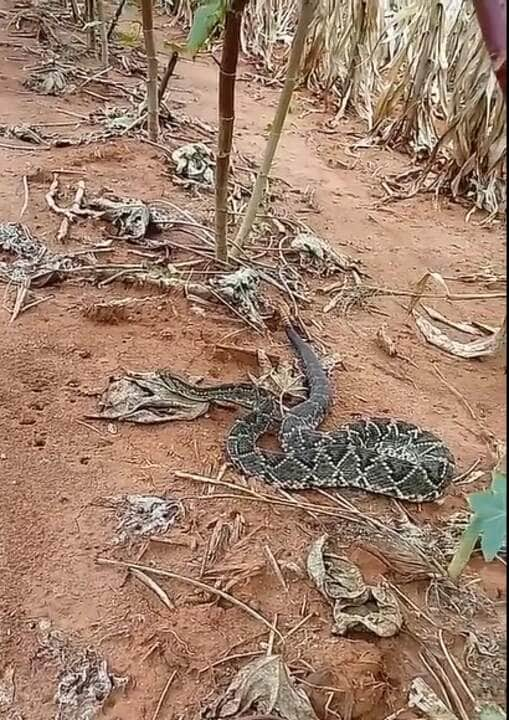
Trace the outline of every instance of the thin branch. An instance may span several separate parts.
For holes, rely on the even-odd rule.
[[[160,104],[163,99],[169,80],[170,80],[174,72],[179,56],[177,51],[174,51],[171,55],[169,59],[164,73],[159,86],[158,93],[158,100]]]
[[[234,0],[226,13],[223,46],[219,77],[219,96],[218,100],[219,114],[218,142],[216,162],[216,178],[215,187],[216,208],[215,212],[216,234],[216,258],[226,263],[228,255],[227,236],[228,214],[227,210],[228,188],[228,183],[235,114],[235,92],[236,72],[240,47],[240,35],[242,20],[242,15],[248,0]]]
[[[158,66],[154,35],[152,0],[141,0],[143,30],[147,63],[146,97],[147,109],[147,124],[149,139],[157,143],[159,131],[158,94]]]
[[[235,245],[232,251],[232,258],[237,256],[248,238],[260,204],[266,189],[269,174],[281,135],[293,92],[298,80],[303,51],[309,27],[314,16],[317,0],[302,0],[299,16],[292,44],[285,82],[281,92],[277,108],[266,147],[261,167],[256,180],[255,186],[240,228],[235,239]]]
[[[108,41],[107,26],[104,8],[103,0],[95,0],[98,21],[99,23],[99,31],[101,54],[101,65],[103,70],[107,70],[109,63],[109,56]],[[104,75],[106,75],[105,71]]]
[[[157,720],[160,714],[160,712],[165,701],[168,692],[170,688],[177,673],[177,670],[174,670],[168,679],[159,698],[158,702],[151,720]]]
[[[120,18],[127,0],[120,0],[116,8],[112,19],[107,32],[107,40],[109,41]]]

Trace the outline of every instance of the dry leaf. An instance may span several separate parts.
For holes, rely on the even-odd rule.
[[[430,720],[458,720],[457,716],[453,714],[425,681],[421,677],[417,677],[412,680],[409,690],[409,697],[408,704],[410,708],[416,707]]]
[[[480,328],[473,325],[473,324],[462,322],[456,322],[451,320],[433,308],[422,304],[422,307],[431,319],[442,323],[461,332],[478,337],[484,335]],[[488,334],[493,331],[492,329]]]
[[[342,635],[353,629],[362,629],[370,631],[380,637],[391,637],[401,629],[403,619],[397,598],[387,586],[381,583],[375,586],[367,586],[358,567],[345,558],[327,555],[324,548],[329,536],[325,535],[313,544],[307,558],[308,573],[324,597],[331,602],[333,609],[334,625],[333,634]]]
[[[427,271],[416,284],[415,289],[415,295],[412,299],[409,306],[409,312],[412,312],[426,291],[430,280],[433,280],[444,292],[446,296],[450,296],[450,292],[446,282],[440,273]]]
[[[320,591],[327,599],[340,600],[346,599],[354,603],[358,602],[363,603],[367,600],[369,594],[361,573],[357,567],[347,560],[343,560],[336,557],[332,560],[325,553],[325,545],[328,539],[328,535],[323,535],[312,545],[307,557],[307,572]]]
[[[229,718],[233,719],[249,711],[265,714],[276,714],[283,720],[318,720],[309,699],[302,689],[295,687],[290,677],[289,671],[280,656],[275,655],[258,658],[244,666],[235,677],[222,697],[211,707],[205,710],[203,720],[218,720],[224,718]]]
[[[164,383],[164,372],[143,373],[128,373],[123,376],[110,378],[108,386],[99,400],[100,413],[96,415],[88,415],[87,418],[115,420],[146,424],[157,423],[179,420],[191,421],[206,413],[209,408],[209,402],[195,401],[181,396],[174,392]]]
[[[413,313],[416,323],[419,329],[429,343],[452,355],[462,358],[467,359],[492,355],[498,346],[498,332],[494,335],[488,337],[484,337],[467,343],[463,343],[453,340],[445,333],[439,329],[414,310]]]

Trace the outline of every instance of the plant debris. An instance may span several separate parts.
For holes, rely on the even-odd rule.
[[[116,538],[118,543],[123,543],[145,537],[164,534],[174,525],[181,511],[181,505],[175,499],[151,495],[139,495],[133,494],[120,498],[113,498],[108,500],[116,507],[119,522],[116,528]]]
[[[202,142],[185,144],[172,152],[172,159],[175,164],[175,171],[178,176],[184,178],[194,184],[208,187],[212,187],[214,183],[214,171],[215,165],[213,152]]]
[[[59,281],[65,272],[80,265],[80,260],[69,255],[54,253],[41,241],[32,237],[27,226],[17,223],[0,224],[0,250],[17,257],[11,262],[0,262],[0,280],[8,281],[17,284],[28,282],[38,287]]]
[[[249,711],[256,713],[276,715],[285,720],[317,720],[317,717],[307,696],[302,689],[295,687],[292,681],[287,667],[280,656],[276,655],[256,659],[244,666],[232,681],[222,697],[202,713],[202,720],[216,720],[227,718],[234,720],[244,715]]]
[[[298,252],[304,265],[310,265],[317,269],[321,275],[330,275],[337,271],[346,272],[354,271],[359,273],[359,262],[334,250],[330,244],[310,231],[298,233],[293,239],[290,244],[290,248],[294,251]]]
[[[324,549],[329,537],[325,534],[313,544],[308,554],[307,563],[308,574],[324,597],[332,604],[334,621],[333,634],[344,635],[350,630],[364,629],[380,637],[390,637],[398,633],[402,626],[403,618],[397,598],[387,586],[380,583],[375,586],[367,586],[359,569],[347,559],[327,554]]]
[[[430,686],[421,677],[415,677],[410,684],[408,705],[411,709],[415,707],[419,710],[430,720],[458,720],[457,716],[451,712]]]
[[[260,295],[260,274],[253,268],[242,268],[234,272],[225,274],[218,278],[210,280],[210,285],[218,296],[229,306],[235,309],[257,327],[264,327],[264,320],[269,310]]]
[[[58,667],[57,686],[54,699],[57,709],[56,720],[93,720],[114,690],[125,688],[129,678],[114,675],[109,671],[107,661],[101,658],[90,648],[83,649],[71,646],[63,634],[57,630],[53,630],[49,621],[44,620],[39,623],[39,649],[35,659],[47,659],[56,663]]]
[[[64,94],[72,89],[69,85],[72,75],[69,71],[52,63],[50,63],[31,72],[29,76],[24,81],[24,86],[40,94],[55,96]]]
[[[14,706],[16,691],[14,679],[15,670],[13,665],[7,665],[0,673],[0,718],[7,720],[23,720],[21,714],[17,712]]]
[[[92,720],[98,713],[112,692],[116,689],[123,687],[127,684],[127,678],[114,676],[109,672],[107,661],[102,659],[89,649],[76,652],[73,658],[67,657],[67,666],[61,671],[55,697],[55,701],[58,707],[57,720]]]
[[[177,420],[193,420],[205,414],[209,408],[209,403],[202,401],[194,401],[177,394],[166,385],[164,379],[164,370],[146,373],[128,373],[124,375],[110,378],[107,387],[100,397],[99,403],[100,413],[93,415],[87,415],[89,419],[113,420],[145,424],[159,423]]]
[[[166,239],[151,237],[165,231],[175,229],[195,234],[202,229],[200,225],[190,220],[190,216],[177,208],[162,201],[145,202],[136,198],[124,198],[118,197],[111,193],[106,193],[101,196],[92,198],[88,201],[87,206],[101,218],[113,224],[117,230],[117,238],[138,244],[149,249],[158,249],[167,247],[169,243]]]
[[[29,124],[21,124],[19,125],[0,125],[0,136],[12,138],[36,145],[44,145],[49,137],[38,128]]]
[[[271,360],[264,349],[258,349],[257,354],[258,362],[262,373],[256,378],[249,372],[250,380],[255,384],[261,385],[281,398],[285,396],[289,396],[302,401],[306,396],[306,389],[303,376],[297,365],[293,362],[278,362],[276,366]]]
[[[497,336],[500,334],[498,328],[494,334],[465,343],[454,340],[421,315],[414,310],[413,315],[418,328],[429,343],[451,355],[465,359],[472,359],[492,355],[497,348],[500,340]]]

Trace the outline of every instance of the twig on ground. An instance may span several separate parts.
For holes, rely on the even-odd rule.
[[[175,610],[175,605],[170,599],[167,593],[151,578],[147,574],[140,570],[135,568],[130,568],[130,574],[132,575],[140,581],[147,587],[152,590],[165,606],[170,610]]]
[[[393,297],[402,297],[413,298],[414,300],[429,299],[446,299],[452,301],[466,301],[496,299],[505,299],[508,293],[501,291],[486,293],[424,293],[407,290],[403,290],[362,284],[361,286],[365,294],[369,294],[373,297]],[[323,293],[329,293],[341,289],[345,281],[335,282],[323,288]]]
[[[85,191],[85,185],[84,181],[79,181],[78,184],[74,199],[69,209],[70,216],[66,215],[65,216],[62,221],[59,229],[57,233],[57,240],[60,241],[64,240],[68,235],[71,218],[78,213],[81,209],[81,203],[83,199]]]
[[[388,582],[388,586],[408,605],[418,618],[423,618],[429,622],[433,626],[437,628],[439,627],[435,621],[425,611],[420,608],[399,588],[392,583]]]
[[[464,679],[459,670],[456,662],[449,652],[445,643],[443,635],[443,629],[438,629],[438,638],[441,649],[453,673],[457,679],[466,695],[475,708],[477,701]]]
[[[267,644],[266,651],[267,658],[273,654],[274,640],[275,630],[277,627],[278,618],[278,614],[275,613],[273,621],[273,630],[270,632]]]
[[[271,632],[274,626],[262,615],[248,605],[239,600],[230,594],[201,581],[170,571],[143,565],[103,558],[97,558],[96,563],[103,565],[107,565],[126,568],[131,571],[134,569],[139,570],[144,573],[148,573],[177,580],[191,585],[213,595],[217,595],[248,614],[259,622],[263,623]],[[283,640],[282,634],[276,628],[275,633]]]
[[[162,691],[152,717],[152,720],[156,720],[159,716],[161,710],[166,698],[168,692],[170,688],[177,673],[177,670],[174,670],[169,677]]]
[[[420,659],[442,690],[446,703],[453,713],[459,714],[461,720],[470,720],[471,716],[466,710],[454,686],[435,654],[426,648],[420,639],[419,642],[423,649],[419,654]]]
[[[284,640],[285,642],[294,634],[300,629],[311,619],[316,616],[316,612],[310,612],[303,618],[293,627],[284,635]]]
[[[285,580],[278,562],[271,550],[268,544],[263,545],[263,550],[276,576],[284,590],[286,593],[289,590],[288,585]]]
[[[29,200],[29,195],[28,180],[27,175],[23,175],[22,180],[23,187],[24,191],[24,200],[19,216],[20,222],[22,218],[27,209]]]
[[[250,651],[243,653],[239,653],[228,655],[212,663],[205,667],[198,669],[198,676],[220,665],[236,659],[241,659],[260,655],[260,650],[255,651]]]
[[[338,510],[332,505],[320,505],[308,502],[302,502],[291,496],[287,499],[280,499],[261,494],[247,487],[209,477],[181,471],[174,471],[175,476],[208,484],[225,487],[237,491],[236,493],[187,496],[183,499],[207,499],[208,501],[218,499],[233,499],[264,503],[282,507],[289,507],[306,512],[313,517],[318,514],[341,519],[350,522],[357,523],[361,522],[374,529],[390,535],[400,543],[407,544],[398,532],[375,517],[363,511],[358,510],[355,506],[342,497],[338,498],[322,491],[332,502],[339,506]],[[418,553],[417,549],[412,545],[411,550]]]
[[[54,172],[53,178],[48,191],[45,196],[46,202],[48,206],[51,210],[57,214],[63,215],[71,221],[69,209],[62,208],[56,204],[56,197],[59,188],[59,184],[58,175]]]
[[[453,386],[449,383],[440,370],[433,362],[432,367],[435,373],[443,383],[451,392],[462,404],[466,408],[473,420],[477,422],[478,418],[470,405],[464,396]]]
[[[27,296],[30,289],[30,281],[27,277],[22,283],[18,285],[16,292],[16,296],[14,306],[11,313],[11,317],[9,321],[9,324],[13,323],[16,320],[23,310],[24,305],[24,301]]]
[[[217,485],[229,488],[239,492],[235,494],[207,495],[206,499],[225,498],[232,498],[243,499],[275,505],[283,506],[322,514],[351,521],[358,519],[357,515],[339,511],[330,506],[320,506],[308,503],[302,503],[296,500],[294,501],[279,499],[267,496],[245,487],[236,484],[218,480],[195,474],[182,471],[175,471],[174,476],[182,478],[189,479],[208,484]],[[193,496],[193,498],[199,498],[205,496]]]
[[[20,145],[22,144],[17,145],[1,142],[0,143],[0,147],[13,150],[33,151],[48,150],[52,147],[48,145],[32,145],[34,144]]]

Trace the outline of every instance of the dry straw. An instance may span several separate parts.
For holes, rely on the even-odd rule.
[[[404,150],[420,161],[415,171],[399,179],[396,195],[403,196],[424,190],[451,193],[454,197],[465,199],[494,215],[505,210],[505,157],[506,153],[504,104],[470,3],[452,0],[320,0],[306,44],[302,81],[316,91],[324,92],[335,101],[338,117],[350,112],[365,120],[367,140],[371,143],[387,143]],[[296,0],[250,0],[243,21],[241,42],[243,52],[262,63],[272,80],[283,78],[300,3]],[[171,9],[184,23],[189,23],[197,0],[178,0]]]

